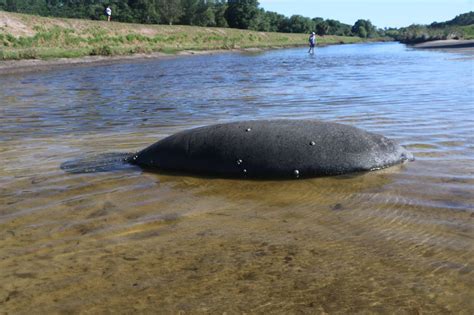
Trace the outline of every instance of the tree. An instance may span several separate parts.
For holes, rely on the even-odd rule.
[[[257,0],[229,0],[227,9],[225,13],[225,17],[229,26],[233,28],[246,29],[250,29],[255,28],[256,24],[259,14],[259,4]]]
[[[283,15],[275,12],[267,11],[268,12],[265,12],[266,19],[267,19],[269,24],[269,28],[268,31],[272,32],[276,32],[280,31],[284,21],[287,18]]]
[[[181,23],[187,25],[195,25],[195,21],[196,15],[198,8],[199,0],[182,0],[181,2],[182,4],[183,14],[181,17]]]
[[[5,4],[3,5],[6,10],[14,12],[21,12],[18,8],[16,1],[12,0],[5,0]]]
[[[213,3],[209,3],[209,1],[203,0],[199,0],[198,6],[197,7],[195,21],[195,25],[204,26],[216,26],[215,15],[213,8],[210,6],[214,4]]]
[[[453,19],[449,21],[439,23],[435,22],[433,22],[430,26],[430,27],[435,28],[442,28],[451,25],[465,26],[474,24],[474,11],[470,11],[470,12],[458,15]]]
[[[352,28],[352,32],[356,35],[363,38],[372,37],[377,36],[377,32],[375,26],[373,26],[369,19],[368,20],[358,19]]]
[[[358,29],[358,36],[362,38],[367,38],[368,36],[368,34],[366,28],[364,26],[360,26]]]
[[[316,17],[311,20],[316,24],[314,25],[316,25],[322,22],[324,22],[324,19],[320,17]]]
[[[214,10],[215,22],[217,27],[227,27],[229,26],[225,17],[225,13],[227,9],[227,1],[225,0],[218,0],[214,5]]]
[[[8,11],[17,12],[29,13],[34,14],[45,14],[47,11],[46,0],[2,0],[0,3],[0,8],[4,9]]]
[[[333,35],[339,35],[346,36],[351,35],[351,26],[347,24],[342,23],[339,21],[331,19],[328,19],[324,22],[327,23],[329,27],[326,33],[326,34]]]
[[[446,22],[446,24],[451,25],[458,25],[463,26],[470,25],[474,24],[474,11],[470,11],[470,12],[462,14],[457,16],[453,19],[449,21]]]
[[[315,22],[309,18],[301,16],[302,15],[292,15],[288,21],[288,24],[286,28],[288,32],[295,33],[309,33],[315,30]]]
[[[108,3],[110,6],[112,10],[113,19],[117,21],[126,22],[137,22],[137,17],[135,16],[134,11],[130,7],[128,1],[113,0],[109,0]],[[104,7],[105,8],[106,4]],[[103,8],[102,11],[103,13]]]
[[[159,10],[161,14],[162,20],[164,22],[170,25],[171,25],[181,17],[183,13],[181,2],[180,0],[158,0]]]
[[[258,13],[257,19],[251,27],[251,28],[255,30],[267,32],[270,31],[270,20],[266,13],[264,9],[260,8],[259,11],[259,15]]]
[[[330,27],[329,25],[326,21],[322,21],[316,25],[316,33],[321,36],[327,35]]]
[[[361,32],[361,28],[364,28],[365,31],[365,29],[364,24],[365,26],[365,20],[360,19],[358,20],[357,20],[351,30],[354,34],[360,37],[364,37],[360,34]]]
[[[127,5],[131,8],[132,21],[138,21],[142,23],[157,23],[160,21],[160,17],[159,13],[157,9],[158,9],[154,0],[129,0]],[[124,12],[121,12],[122,18],[124,18]]]

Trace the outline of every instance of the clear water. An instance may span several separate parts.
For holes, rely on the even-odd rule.
[[[417,51],[392,43],[320,47],[312,57],[303,49],[286,49],[253,54],[230,53],[82,67],[0,77],[0,311],[15,313],[52,312],[270,313],[474,313],[474,141],[474,81],[472,51]],[[219,122],[271,118],[319,119],[349,124],[396,139],[416,155],[415,162],[361,175],[289,181],[242,181],[144,173],[137,167],[125,166],[105,172],[81,174],[67,173],[60,168],[61,163],[108,153],[136,151],[176,131]]]

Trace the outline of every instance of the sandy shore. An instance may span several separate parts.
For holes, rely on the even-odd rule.
[[[436,41],[431,41],[413,45],[414,48],[429,49],[460,48],[473,48],[474,46],[474,40],[438,40]]]

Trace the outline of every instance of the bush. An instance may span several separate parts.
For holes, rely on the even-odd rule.
[[[34,49],[26,49],[18,52],[18,59],[34,59],[38,58],[38,52]]]
[[[107,45],[103,45],[103,46],[91,48],[90,55],[95,56],[93,55],[109,56],[113,54],[112,48],[111,47]]]
[[[144,54],[153,52],[152,51],[152,49],[148,47],[142,46],[134,46],[136,47],[132,47],[129,51],[130,54],[140,53],[144,53]]]

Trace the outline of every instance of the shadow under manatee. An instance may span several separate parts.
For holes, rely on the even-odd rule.
[[[337,204],[345,200],[351,203],[357,202],[358,195],[366,193],[376,193],[393,182],[394,176],[403,170],[404,165],[398,165],[385,169],[376,171],[356,173],[342,175],[301,179],[281,180],[241,179],[227,179],[215,177],[190,176],[167,173],[146,173],[160,185],[167,186],[193,196],[206,199],[223,198],[229,202],[241,204],[248,202],[254,205],[267,206],[286,206],[296,207],[308,205],[335,205],[336,210],[341,207]]]
[[[68,173],[75,174],[107,172],[122,170],[134,169],[138,169],[138,167],[131,164],[126,161],[131,155],[133,153],[121,152],[114,152],[110,153],[98,154],[90,155],[67,161],[61,164],[60,168]]]

